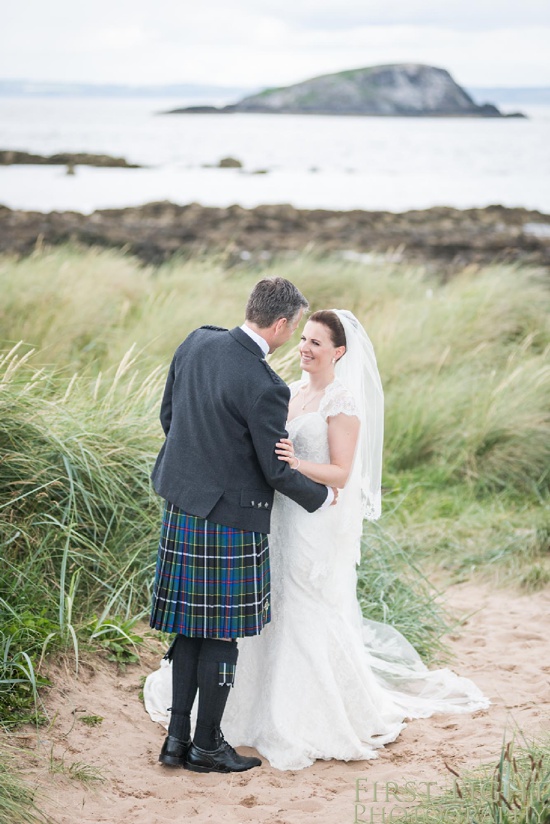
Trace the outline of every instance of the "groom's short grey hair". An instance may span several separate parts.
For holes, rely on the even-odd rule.
[[[266,329],[282,317],[291,321],[295,318],[301,308],[305,310],[309,305],[306,299],[293,283],[281,277],[271,277],[260,280],[255,286],[249,298],[246,308],[246,320],[255,323],[259,328]]]

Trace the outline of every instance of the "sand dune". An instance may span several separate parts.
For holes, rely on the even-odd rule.
[[[240,775],[201,775],[163,767],[157,760],[164,735],[162,728],[150,721],[139,699],[140,678],[157,665],[159,646],[153,640],[141,663],[118,673],[115,666],[90,661],[83,664],[77,681],[69,667],[56,666],[51,673],[56,683],[45,698],[52,725],[40,730],[38,741],[33,730],[20,731],[15,742],[32,748],[32,756],[23,756],[29,778],[49,796],[43,805],[58,824],[158,824],[188,821],[204,824],[221,820],[230,824],[253,821],[268,824],[339,824],[382,820],[396,803],[394,784],[429,782],[432,794],[450,783],[445,763],[458,771],[498,757],[505,729],[511,734],[518,727],[529,736],[550,729],[550,634],[548,630],[550,591],[527,595],[507,590],[495,590],[486,584],[465,583],[449,588],[446,598],[456,616],[470,615],[459,632],[450,639],[454,670],[474,680],[492,700],[492,707],[471,716],[439,716],[410,723],[396,742],[383,749],[377,760],[357,762],[321,761],[300,772],[280,772],[267,765]],[[72,764],[92,766],[102,771],[104,781],[85,783],[67,774]],[[79,718],[88,714],[104,717],[101,725],[87,727]],[[361,806],[356,806],[357,785]],[[59,771],[51,773],[52,762]]]

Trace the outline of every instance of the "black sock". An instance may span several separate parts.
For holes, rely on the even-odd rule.
[[[204,639],[178,635],[173,645],[169,651],[169,656],[172,661],[172,680],[173,686],[172,709],[168,734],[184,742],[190,738],[190,714],[198,687],[197,673],[200,650]]]
[[[197,721],[194,742],[197,746],[207,750],[213,750],[217,748],[219,739],[218,735],[224,710],[230,689],[233,684],[235,671],[238,655],[237,642],[217,639],[204,639],[199,656],[198,672],[199,702]]]

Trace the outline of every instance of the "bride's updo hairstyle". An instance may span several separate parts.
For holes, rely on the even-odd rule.
[[[344,328],[340,319],[336,313],[330,310],[318,310],[310,315],[307,319],[324,325],[329,330],[332,343],[336,348],[342,346],[346,347],[346,338]],[[344,356],[345,351],[338,359]]]

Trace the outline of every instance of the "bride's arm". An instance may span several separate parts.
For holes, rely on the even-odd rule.
[[[352,465],[359,432],[360,423],[357,417],[341,413],[328,419],[328,440],[330,460],[330,464],[321,464],[310,461],[300,460],[295,456],[291,439],[283,439],[276,444],[276,452],[279,459],[288,462],[291,467],[296,469],[312,480],[334,487],[343,488],[348,480]]]

